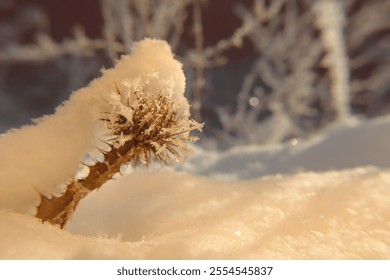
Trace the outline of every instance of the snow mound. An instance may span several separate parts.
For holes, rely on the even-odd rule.
[[[112,181],[101,190],[92,194],[82,201],[66,232],[46,224],[41,224],[33,218],[6,212],[0,212],[0,259],[20,258],[25,259],[81,259],[85,258],[107,259],[118,258],[141,259],[351,259],[390,259],[390,171],[371,168],[358,168],[340,172],[312,173],[302,173],[291,176],[273,176],[242,182],[223,182],[208,178],[165,169],[151,173],[140,170]]]

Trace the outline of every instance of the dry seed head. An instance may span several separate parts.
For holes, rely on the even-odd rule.
[[[201,131],[203,124],[200,124],[195,121],[188,118],[188,114],[184,111],[175,110],[176,107],[174,101],[170,98],[169,89],[162,90],[156,94],[150,95],[145,87],[138,87],[131,93],[123,94],[115,84],[116,94],[110,102],[114,109],[109,113],[109,117],[103,118],[107,127],[114,137],[111,143],[117,149],[127,146],[133,146],[128,152],[131,154],[131,160],[137,163],[139,161],[147,165],[155,159],[164,163],[168,163],[175,159],[179,161],[183,161],[186,155],[190,150],[187,144],[188,141],[193,142],[199,138],[189,135],[191,131],[196,130]],[[130,100],[131,97],[135,97],[135,100]]]

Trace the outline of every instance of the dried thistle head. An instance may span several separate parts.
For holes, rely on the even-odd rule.
[[[179,161],[183,161],[186,155],[190,150],[187,143],[196,141],[199,137],[190,136],[190,132],[194,130],[201,131],[203,125],[193,120],[188,118],[188,113],[177,106],[178,105],[169,93],[169,87],[164,93],[164,89],[154,94],[149,94],[145,86],[138,86],[135,90],[125,93],[121,92],[115,83],[115,95],[112,96],[111,104],[115,109],[110,112],[107,112],[105,118],[102,119],[113,136],[111,140],[112,145],[120,152],[122,150],[128,153],[127,157],[136,164],[139,162],[146,165],[156,160],[163,163],[169,163],[173,160]]]

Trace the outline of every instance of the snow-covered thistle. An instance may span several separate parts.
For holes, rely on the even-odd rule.
[[[202,125],[192,120],[188,120],[185,115],[174,112],[175,104],[165,92],[161,92],[153,99],[146,94],[142,89],[134,93],[137,99],[132,104],[129,97],[125,97],[126,103],[122,104],[123,95],[117,87],[117,105],[119,110],[115,113],[107,113],[106,117],[101,119],[112,133],[113,138],[107,144],[110,149],[102,152],[104,156],[104,162],[97,161],[94,165],[89,166],[89,173],[86,178],[75,180],[68,184],[66,192],[60,197],[47,198],[41,194],[41,200],[36,216],[41,219],[63,227],[74,211],[79,201],[91,191],[97,189],[119,172],[122,165],[132,162],[148,165],[154,159],[167,164],[174,158],[182,162],[184,154],[190,151],[187,145],[187,141],[195,142],[197,138],[188,134],[193,130],[201,130]]]
[[[80,200],[93,190],[97,189],[119,172],[122,165],[141,163],[147,165],[154,160],[166,163],[174,159],[183,160],[188,149],[187,142],[197,140],[189,135],[192,130],[201,130],[201,125],[190,119],[188,100],[184,97],[185,79],[181,63],[176,60],[168,44],[162,40],[145,39],[133,45],[131,55],[122,56],[113,69],[105,69],[101,77],[92,81],[88,86],[73,93],[68,100],[56,108],[56,113],[35,120],[33,124],[9,132],[0,137],[0,153],[4,164],[0,170],[0,207],[22,213],[32,214],[40,219],[63,227],[69,219]],[[81,179],[78,172],[82,165],[87,165],[89,173]],[[89,154],[95,161],[86,161]]]
[[[173,109],[175,106],[171,99],[162,92],[157,95],[155,99],[150,98],[142,92],[136,92],[136,100],[132,106],[126,97],[128,107],[118,101],[118,106],[123,108],[116,114],[107,114],[106,118],[102,119],[112,133],[113,139],[108,144],[110,151],[102,151],[104,158],[104,162],[97,162],[89,168],[89,173],[86,178],[76,180],[68,184],[66,192],[60,197],[47,198],[41,194],[41,201],[36,216],[41,219],[63,227],[72,214],[79,201],[91,191],[100,187],[115,174],[119,172],[122,165],[132,162],[148,165],[154,159],[167,164],[174,158],[182,162],[184,153],[188,152],[187,141],[196,141],[197,137],[189,136],[189,132],[196,129],[200,130],[202,126],[193,120],[189,120],[182,115],[177,114]],[[117,90],[118,98],[122,99],[121,91]]]

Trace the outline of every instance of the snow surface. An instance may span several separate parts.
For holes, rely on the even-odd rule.
[[[66,230],[61,230],[48,224],[42,224],[32,217],[4,210],[0,212],[0,259],[207,259],[390,259],[390,171],[387,166],[390,117],[368,122],[358,122],[336,126],[310,142],[269,148],[259,147],[238,147],[223,153],[209,153],[198,148],[184,171],[156,167],[151,172],[140,168],[110,182],[83,200]],[[324,172],[295,172],[294,169],[317,170],[335,170]],[[285,172],[294,173],[260,176]],[[244,172],[251,165],[251,170]]]
[[[279,144],[267,146],[238,146],[223,152],[216,152],[199,150],[189,159],[188,163],[178,169],[197,174],[209,176],[220,179],[235,180],[250,179],[265,175],[288,174],[305,171],[328,171],[352,168],[364,166],[374,166],[382,168],[390,168],[390,116],[371,120],[350,119],[346,122],[334,124],[320,134],[307,141],[292,139],[289,144]]]

